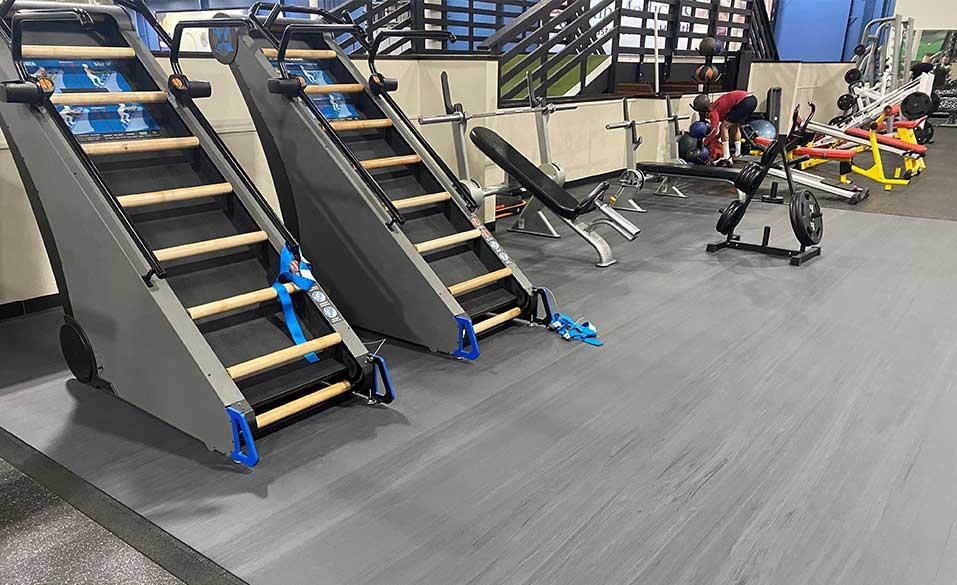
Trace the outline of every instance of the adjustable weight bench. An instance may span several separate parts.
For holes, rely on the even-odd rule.
[[[483,127],[477,127],[470,131],[470,139],[486,156],[518,182],[527,193],[538,200],[564,223],[593,247],[599,256],[598,267],[607,267],[617,262],[607,242],[596,230],[600,225],[607,225],[629,241],[635,241],[641,230],[621,215],[601,198],[610,184],[602,181],[584,200],[579,201],[549,177],[533,163],[495,132]],[[605,216],[586,223],[581,217],[597,210]],[[540,209],[538,219],[548,225],[548,220]]]

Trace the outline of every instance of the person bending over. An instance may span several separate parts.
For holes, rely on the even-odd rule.
[[[758,104],[757,98],[745,91],[738,90],[727,93],[712,102],[707,116],[712,128],[711,134],[705,139],[704,144],[711,151],[711,161],[727,166],[732,164],[733,146],[739,144],[741,140],[740,126],[749,121]]]
[[[928,53],[924,55],[921,62],[916,64],[911,67],[912,76],[912,80],[916,80],[922,75],[926,73],[931,73],[935,70],[935,66],[933,62],[933,55]]]

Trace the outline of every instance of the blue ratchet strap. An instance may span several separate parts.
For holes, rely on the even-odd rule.
[[[578,323],[566,314],[556,312],[553,316],[550,328],[567,340],[577,340],[595,346],[604,346],[603,342],[597,338],[597,329],[589,322]]]
[[[291,271],[291,263],[294,259],[293,254],[288,246],[284,246],[280,254],[279,273],[272,287],[276,292],[283,311],[285,324],[294,342],[298,345],[307,341],[304,335],[295,312],[292,300],[283,283],[290,282],[294,284],[306,293],[316,284],[315,281]],[[303,357],[311,363],[318,362],[320,358],[314,353],[309,353]],[[311,273],[311,265],[300,259],[300,272],[305,271]]]

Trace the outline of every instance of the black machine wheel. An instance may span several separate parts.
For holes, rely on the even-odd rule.
[[[799,242],[804,246],[813,246],[819,244],[823,237],[823,216],[821,207],[815,195],[810,190],[804,190],[794,194],[789,205],[789,213],[792,229]]]
[[[743,218],[747,208],[746,204],[739,200],[733,200],[726,208],[722,210],[716,225],[716,230],[721,234],[727,236],[731,235]]]
[[[59,338],[62,352],[65,360],[71,372],[77,380],[85,384],[91,384],[97,378],[98,367],[92,346],[84,331],[76,321],[67,315],[64,324],[60,327]]]

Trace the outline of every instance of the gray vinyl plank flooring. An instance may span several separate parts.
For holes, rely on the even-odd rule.
[[[633,216],[644,231],[635,245],[609,237],[621,261],[615,268],[595,269],[590,252],[569,234],[555,242],[499,231],[498,236],[533,281],[551,288],[564,312],[594,321],[606,345],[600,349],[565,341],[538,328],[514,327],[482,343],[482,359],[468,364],[388,343],[385,348],[399,396],[391,407],[369,407],[356,400],[262,439],[260,467],[248,472],[128,405],[71,381],[58,363],[55,344],[34,339],[55,334],[58,317],[52,313],[0,324],[0,355],[11,356],[0,376],[0,424],[251,584],[663,584],[952,584],[957,578],[957,544],[951,536],[957,513],[955,368],[957,364],[957,223],[828,209],[823,256],[798,269],[779,259],[733,251],[705,254],[722,199],[710,196],[681,200],[644,196],[649,214]],[[755,203],[741,233],[754,241],[765,224],[773,226],[772,243],[792,246],[786,208]],[[18,371],[21,353],[40,351],[49,356],[32,377]]]

